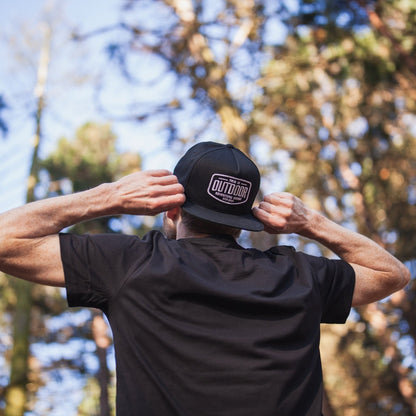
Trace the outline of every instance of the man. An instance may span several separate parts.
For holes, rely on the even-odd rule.
[[[321,414],[322,378],[319,350],[319,326],[321,322],[340,323],[345,321],[352,305],[360,305],[378,300],[404,287],[409,280],[409,272],[403,264],[369,239],[340,226],[307,207],[297,198],[287,193],[276,193],[266,196],[259,206],[251,209],[259,188],[260,176],[254,163],[233,146],[204,141],[192,147],[177,164],[173,175],[163,170],[135,173],[110,184],[105,184],[81,193],[35,202],[0,215],[0,269],[7,273],[39,283],[66,287],[69,305],[99,307],[106,313],[113,331],[117,371],[117,411],[119,416],[156,415],[201,416],[205,415],[262,416],[315,416]],[[58,234],[64,227],[100,216],[119,214],[153,215],[165,211],[166,238],[155,230],[142,238],[120,235],[86,235]],[[320,242],[337,254],[341,259],[334,260],[306,255],[288,247],[274,247],[264,252],[241,247],[235,239],[241,229],[259,231],[263,229],[270,233],[297,233]]]

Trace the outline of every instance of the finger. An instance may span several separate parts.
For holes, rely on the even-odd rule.
[[[159,213],[167,211],[170,209],[178,207],[183,205],[186,199],[184,194],[174,194],[176,195],[171,195],[158,198],[154,198],[149,202],[148,209],[148,213],[155,215]]]
[[[183,194],[174,194],[176,195],[172,195],[166,198],[165,206],[163,210],[165,210],[183,205],[186,199],[185,195]]]
[[[293,206],[294,206],[293,202],[289,197],[289,199],[285,196],[282,197],[278,195],[269,195],[267,199],[270,202],[262,201],[259,205],[260,208],[263,209],[271,214],[284,218],[289,218],[293,213]]]
[[[169,170],[163,169],[155,169],[153,170],[148,170],[149,175],[156,177],[160,177],[173,175],[174,176]]]
[[[269,223],[269,222],[272,217],[271,213],[261,207],[254,207],[253,209],[253,213],[261,222],[265,223]]]
[[[179,183],[177,177],[169,172],[170,171],[155,171],[155,174],[151,171],[149,178],[150,183],[154,184],[158,184],[165,185]]]
[[[292,212],[291,208],[285,205],[275,202],[276,203],[271,203],[263,201],[259,204],[259,209],[262,210],[268,214],[269,214],[270,218],[276,218],[274,217],[283,218],[289,218],[292,213]]]
[[[268,194],[264,196],[263,201],[270,203],[273,203],[271,204],[278,202],[280,199],[278,194],[274,193],[275,194]]]
[[[168,187],[172,186],[173,187],[177,187],[181,189],[183,189],[183,185],[179,183],[174,175],[173,175],[165,177],[155,178],[151,181],[149,185],[154,186]]]
[[[280,219],[268,212],[260,208],[256,207],[252,209],[254,216],[261,221],[264,225],[264,231],[272,234],[281,233],[285,227],[286,223],[284,220]]]
[[[165,196],[180,195],[184,195],[184,189],[182,185],[178,183],[175,183],[171,184],[163,184],[165,185],[158,184],[153,186],[151,190],[149,190],[150,194],[151,197],[156,198]]]
[[[274,205],[279,205],[293,206],[294,201],[294,197],[293,195],[289,193],[282,192],[280,193],[275,193],[269,194],[264,197],[264,201]]]
[[[258,207],[259,209],[264,211],[270,213],[274,210],[275,206],[275,205],[269,202],[263,201],[261,201]]]

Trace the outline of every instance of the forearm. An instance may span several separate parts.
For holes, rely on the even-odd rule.
[[[177,178],[169,172],[164,170],[138,172],[124,177],[116,182],[100,185],[89,190],[69,195],[52,198],[31,203],[0,215],[0,239],[9,237],[20,238],[34,238],[54,234],[66,227],[83,221],[104,216],[122,214],[145,215],[153,215],[183,204],[185,199],[182,186],[177,182]]]
[[[356,281],[353,303],[357,305],[371,302],[381,299],[402,288],[407,284],[410,278],[409,270],[397,259],[376,243],[364,236],[340,226],[317,212],[306,207],[299,198],[287,193],[276,193],[265,196],[258,208],[254,208],[254,214],[265,224],[265,230],[271,233],[296,233],[319,242],[331,250],[341,258],[351,264],[355,271]]]
[[[70,225],[99,216],[106,215],[111,212],[111,205],[106,202],[106,184],[90,190],[75,194],[34,202],[7,212],[0,215],[0,270],[11,275],[35,282],[55,286],[64,286],[63,270],[60,258],[59,240],[56,234],[64,228]]]
[[[360,234],[346,228],[334,222],[315,211],[309,209],[308,218],[308,222],[304,229],[300,230],[299,234],[319,242],[332,251],[341,258],[347,262],[357,264],[368,267],[375,267],[381,270],[389,270],[392,262],[396,263],[396,259],[380,246],[370,239]]]
[[[56,197],[34,202],[12,210],[0,215],[0,238],[6,239],[11,238],[36,238],[54,234],[71,225],[90,219],[113,214],[114,206],[110,200],[110,193],[108,193],[108,184],[104,184],[95,188],[74,194]]]
[[[62,229],[80,222],[104,216],[121,214],[152,215],[182,205],[185,200],[183,188],[177,181],[176,177],[166,170],[154,170],[156,171],[138,172],[127,176],[114,183],[100,185],[92,189],[74,194],[52,198],[31,203],[4,213],[0,215],[0,270],[21,278],[47,284],[63,285],[63,272],[60,257],[59,239],[57,235]]]
[[[408,282],[410,278],[410,274],[407,268],[396,258],[375,242],[368,238],[351,230],[345,228],[337,224],[316,212],[310,211],[309,216],[310,220],[305,229],[300,234],[319,242],[331,250],[341,258],[346,261],[353,267],[356,274],[356,288],[354,292],[353,305],[360,305],[372,302],[383,298],[398,290],[402,289]]]

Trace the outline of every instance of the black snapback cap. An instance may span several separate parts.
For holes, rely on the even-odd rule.
[[[212,142],[202,142],[191,147],[179,161],[174,170],[179,182],[184,186],[186,199],[182,209],[195,217],[215,223],[252,231],[263,231],[263,225],[252,213],[252,206],[260,186],[260,174],[256,165],[242,152],[230,144],[223,144]]]

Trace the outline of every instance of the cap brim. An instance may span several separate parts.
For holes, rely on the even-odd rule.
[[[253,214],[241,215],[234,215],[230,214],[222,213],[208,209],[200,205],[193,203],[190,201],[186,201],[182,208],[186,212],[198,218],[211,222],[235,228],[242,229],[250,231],[264,231],[264,226]]]

